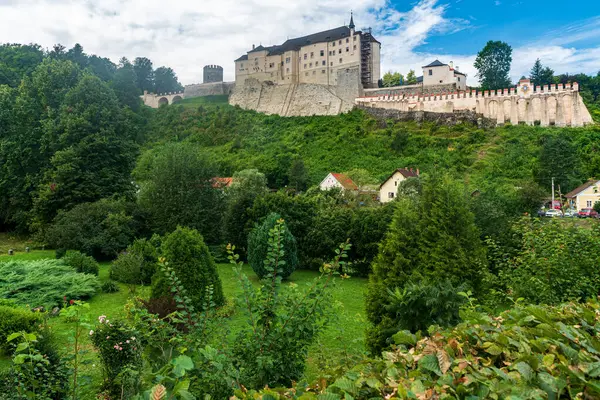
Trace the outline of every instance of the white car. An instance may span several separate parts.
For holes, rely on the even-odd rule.
[[[562,217],[562,212],[559,210],[554,209],[550,209],[545,212],[545,216],[548,217]]]

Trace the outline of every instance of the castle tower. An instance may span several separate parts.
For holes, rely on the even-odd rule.
[[[203,69],[203,83],[223,82],[223,67],[216,65],[206,65]]]

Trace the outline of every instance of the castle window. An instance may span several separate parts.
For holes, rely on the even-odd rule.
[[[307,64],[304,64],[304,69],[308,68],[307,67]]]
[[[429,73],[428,71],[429,76],[432,76],[433,72],[432,69],[429,69]]]
[[[356,50],[357,48],[357,47],[355,44],[353,47],[353,50]]]
[[[310,55],[311,58],[314,58],[314,52],[311,52]]]
[[[343,61],[343,60],[341,57],[339,60],[340,65],[342,63]]]
[[[459,83],[461,79],[460,78],[459,76],[458,79]]]
[[[355,35],[353,38],[353,41],[356,41],[357,39],[357,38]]]
[[[289,73],[290,71],[290,69],[288,68],[286,68],[286,72]]]
[[[324,56],[324,50],[321,50],[320,52],[320,56]]]
[[[333,66],[333,61],[329,64],[332,66]]]
[[[269,68],[274,68],[274,63],[270,63],[269,66]]]
[[[286,63],[290,63],[291,60],[290,57],[287,57],[285,61]]]
[[[342,49],[339,49],[339,54],[343,53],[342,52]]]
[[[240,69],[243,69],[244,68],[244,64],[242,62],[240,65]]]
[[[336,44],[335,40],[332,45],[333,46],[337,45]]]
[[[326,61],[324,59],[322,62],[323,67],[324,66],[326,65]]]
[[[346,38],[346,43],[349,43],[349,38]]]
[[[313,62],[309,63],[309,67],[312,68],[313,64],[311,63]]]
[[[322,71],[322,74],[325,74],[326,72],[326,71],[324,68]]]
[[[315,75],[316,73],[316,71],[313,71],[312,74]]]
[[[339,40],[339,45],[343,44],[342,43],[342,40]]]
[[[346,47],[346,52],[349,52],[349,47]]]
[[[307,59],[307,55],[305,52],[304,57],[305,61]]]
[[[332,51],[329,51],[328,55],[329,54],[330,57],[332,55]]]

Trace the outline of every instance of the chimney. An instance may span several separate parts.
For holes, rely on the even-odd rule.
[[[252,50],[256,49],[255,48],[255,46],[253,43],[252,45]]]
[[[454,64],[453,61],[450,61],[449,64],[450,68],[454,68]]]

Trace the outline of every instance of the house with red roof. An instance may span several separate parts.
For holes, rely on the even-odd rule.
[[[570,207],[575,209],[580,210],[584,208],[592,208],[596,202],[600,201],[600,181],[596,179],[591,179],[575,189],[565,195],[569,203]]]
[[[325,178],[319,185],[321,190],[328,190],[334,188],[339,188],[342,190],[358,191],[358,187],[349,177],[341,173],[329,173]]]
[[[233,179],[232,177],[212,177],[211,180],[212,187],[218,189],[222,189],[231,186]]]

